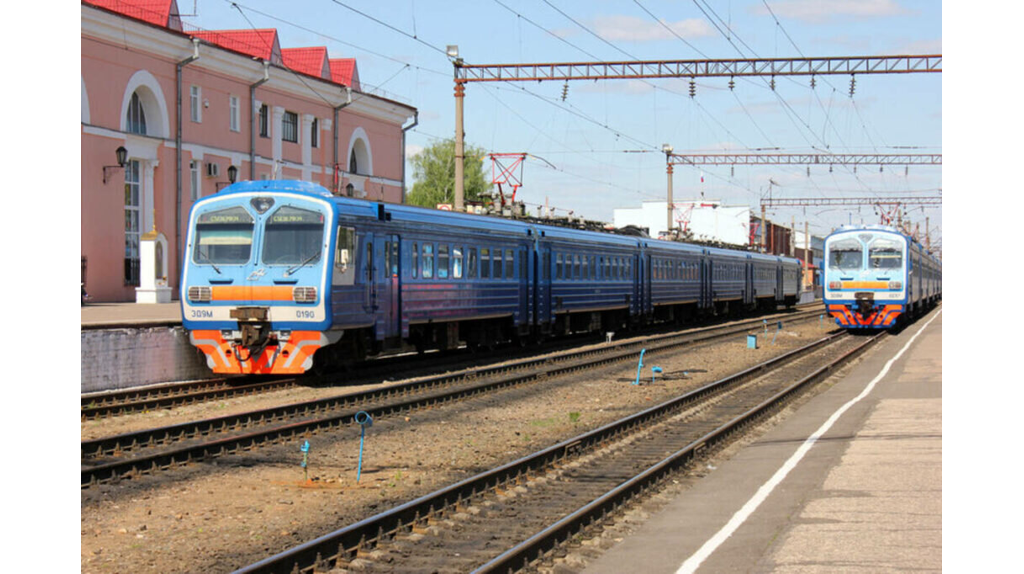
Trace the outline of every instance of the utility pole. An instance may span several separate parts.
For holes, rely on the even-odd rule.
[[[805,283],[809,267],[810,249],[809,223],[805,219],[804,239],[805,237],[803,259],[803,273],[804,281]]]
[[[673,193],[673,165],[671,161],[671,155],[674,148],[668,143],[662,145],[662,151],[666,154],[667,176],[667,235],[671,236],[674,222]]]
[[[463,61],[459,56],[458,45],[448,45],[446,53],[453,63],[455,82],[454,94],[455,100],[455,168],[454,211],[459,212],[465,212],[464,180],[464,145],[463,108],[465,89],[465,83],[459,79]]]

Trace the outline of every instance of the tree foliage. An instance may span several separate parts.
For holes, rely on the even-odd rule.
[[[433,208],[442,203],[454,204],[455,196],[455,141],[453,137],[438,142],[412,157],[414,184],[406,199],[407,204]],[[486,157],[486,149],[466,145],[465,149],[464,170],[464,188],[466,201],[476,201],[480,199],[480,195],[490,189],[483,161]]]

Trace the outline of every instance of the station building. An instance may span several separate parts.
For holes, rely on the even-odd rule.
[[[330,58],[326,47],[281,47],[276,29],[204,30],[183,24],[175,0],[82,0],[81,5],[81,233],[82,279],[92,300],[100,302],[135,301],[140,278],[140,239],[160,232],[167,238],[169,264],[156,272],[177,297],[183,243],[190,207],[200,197],[211,195],[236,180],[297,179],[317,182],[337,194],[395,203],[403,202],[405,132],[415,124],[416,108],[362,88],[354,58]]]

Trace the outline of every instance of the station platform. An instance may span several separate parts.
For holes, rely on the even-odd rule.
[[[659,573],[694,572],[871,572],[907,570],[937,572],[942,570],[942,321],[941,307],[873,350],[840,381],[808,401],[801,408],[675,497],[634,531],[588,564],[584,572],[591,574],[631,572]]]
[[[175,301],[165,304],[111,303],[88,303],[81,307],[81,325],[83,329],[89,329],[140,326],[161,326],[182,325],[180,302]]]

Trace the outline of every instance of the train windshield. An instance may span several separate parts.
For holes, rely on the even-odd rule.
[[[251,252],[254,223],[253,217],[242,207],[234,207],[226,209],[204,213],[198,217],[195,233],[193,261],[198,264],[243,264],[249,261]]]
[[[269,217],[265,225],[262,258],[264,264],[273,265],[292,265],[315,261],[320,255],[323,249],[324,215],[318,212],[284,205]]]
[[[859,270],[862,266],[862,257],[863,253],[861,243],[855,238],[839,239],[829,244],[828,263],[829,268],[836,270]]]
[[[880,237],[869,243],[869,263],[871,269],[901,269],[903,264],[903,247],[902,242],[890,238]]]

